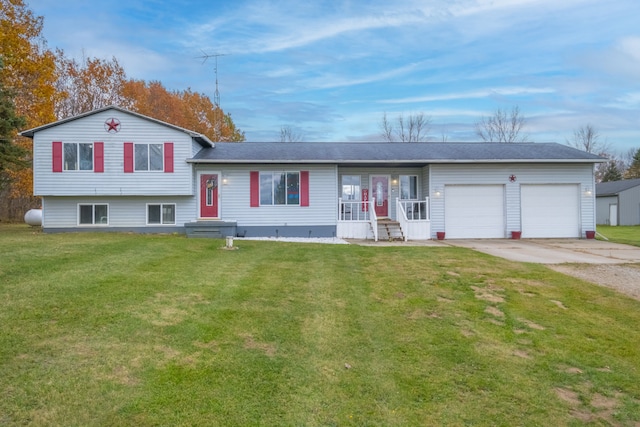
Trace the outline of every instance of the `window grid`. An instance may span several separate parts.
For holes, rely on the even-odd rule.
[[[147,225],[175,225],[176,221],[176,204],[147,204]]]
[[[164,171],[164,159],[163,144],[134,144],[134,167],[135,171]]]
[[[63,162],[65,171],[72,171],[76,170],[87,171],[92,171],[94,167],[93,160],[93,143],[63,143]]]
[[[108,204],[78,204],[78,225],[109,225],[109,211]]]
[[[275,205],[300,205],[300,172],[261,172],[259,181],[260,183],[260,206]]]

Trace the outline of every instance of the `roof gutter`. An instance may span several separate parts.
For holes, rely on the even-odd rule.
[[[405,163],[410,164],[420,163],[431,164],[466,164],[519,163],[538,163],[542,164],[546,163],[561,164],[571,163],[580,164],[590,164],[606,162],[606,159],[504,159],[413,159],[391,160],[387,159],[383,160],[379,159],[362,160],[348,159],[331,160],[291,159],[187,159],[187,163],[214,164],[321,164],[339,164],[343,163],[356,164],[386,163],[391,164]]]

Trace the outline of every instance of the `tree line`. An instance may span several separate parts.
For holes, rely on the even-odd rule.
[[[68,58],[62,49],[49,49],[42,33],[44,17],[35,15],[23,0],[0,0],[0,219],[20,219],[27,209],[39,206],[39,200],[32,196],[33,189],[31,163],[32,140],[17,136],[17,131],[35,127],[109,105],[114,105],[201,133],[215,141],[239,142],[245,139],[244,133],[237,128],[230,115],[214,104],[208,96],[188,89],[176,91],[167,90],[160,81],[146,81],[128,78],[124,69],[115,57],[109,60],[94,58],[84,58],[80,61]]]
[[[616,153],[609,142],[601,136],[596,127],[591,124],[586,124],[574,130],[572,136],[565,141],[567,145],[608,159],[608,161],[596,165],[595,174],[596,182],[605,182],[629,179],[640,178],[640,148],[633,148],[623,153]],[[529,142],[529,137],[524,132],[526,120],[519,107],[515,106],[510,109],[496,109],[492,115],[482,118],[474,124],[476,136],[483,142],[510,143]],[[380,122],[380,137],[387,142],[403,142],[408,143],[433,141],[438,139],[429,136],[432,120],[424,111],[406,116],[400,113],[395,120],[390,120],[385,112]],[[442,135],[439,141],[446,143],[449,137]]]

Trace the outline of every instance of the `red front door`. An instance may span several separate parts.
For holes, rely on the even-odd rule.
[[[218,196],[219,174],[200,174],[200,218],[217,218],[219,214],[218,211]]]
[[[371,181],[372,189],[371,187],[370,197],[375,197],[375,212],[378,217],[388,217],[388,196],[389,180],[388,176],[372,176]]]

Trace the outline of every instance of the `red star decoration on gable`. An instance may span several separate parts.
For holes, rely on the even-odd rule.
[[[514,181],[515,183],[517,179],[515,175],[510,175],[509,177],[509,181],[513,183]]]
[[[120,125],[120,121],[114,118],[112,118],[105,121],[105,130],[110,133],[113,132],[118,132],[119,130]]]

